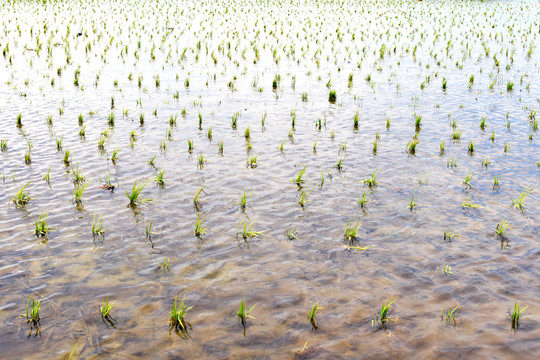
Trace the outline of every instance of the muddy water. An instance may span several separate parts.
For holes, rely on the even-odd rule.
[[[83,2],[2,4],[0,75],[0,139],[7,139],[7,149],[0,154],[4,181],[0,186],[0,289],[0,352],[4,358],[59,358],[73,353],[78,358],[397,358],[535,357],[540,350],[539,255],[538,135],[534,124],[540,91],[538,39],[540,8],[537,2],[376,2],[254,3]],[[193,307],[186,316],[189,333],[170,331],[168,313],[177,295]],[[22,317],[28,296],[41,300],[39,333]],[[73,202],[73,169],[78,166],[89,183],[80,203]],[[153,200],[131,207],[124,192],[151,178],[140,197]],[[245,332],[235,313],[243,295],[249,308],[257,303]],[[107,296],[115,303],[110,313],[116,321],[114,329],[100,318],[99,307]],[[50,230],[45,238],[34,235],[34,220],[47,211]],[[386,326],[372,323],[384,302],[394,299]],[[508,316],[517,300],[526,308],[517,331]],[[14,194],[28,182],[29,204],[19,208],[12,201]],[[359,220],[360,227],[354,241],[343,240],[346,223]],[[523,210],[511,208],[512,198],[533,187]],[[250,222],[260,236],[243,240],[240,223]],[[458,306],[456,323],[441,321],[441,310]],[[104,236],[91,235],[93,216],[102,217]],[[307,319],[312,303],[323,307],[317,314],[317,331]],[[202,215],[206,235],[194,236],[197,214]],[[494,229],[506,218],[510,226],[501,238]],[[378,185],[369,189],[363,182],[375,171]],[[245,212],[237,204],[245,190],[250,192]],[[460,141],[452,141],[452,121],[462,133]],[[413,155],[406,146],[417,133],[418,145]],[[165,171],[163,187],[154,182],[158,169]],[[306,166],[302,185],[290,181]],[[101,188],[109,173],[114,191]],[[205,186],[197,207],[192,200],[200,187]],[[107,128],[109,132],[101,150],[97,142]],[[460,235],[449,242],[442,238],[447,231]],[[246,166],[247,158],[257,156],[257,167]],[[309,194],[303,207],[298,204],[302,190]],[[357,200],[366,192],[368,201],[362,209]],[[62,160],[68,148],[72,157],[69,166]],[[329,103],[329,90],[336,90],[337,100]],[[469,171],[473,175],[469,186],[462,183]],[[480,208],[462,208],[466,199]],[[493,189],[494,175],[500,179],[500,189]],[[295,231],[296,240],[285,237],[287,230]],[[415,127],[416,114],[422,116],[420,129]],[[31,163],[24,164],[30,142]],[[56,139],[63,137],[62,150],[57,150]],[[355,129],[353,117],[358,110],[359,125]],[[50,168],[50,183],[41,180]],[[249,126],[251,150],[244,133]],[[188,138],[193,141],[194,150],[188,153]],[[119,149],[117,161],[111,160],[114,149]],[[144,230],[153,221],[151,237]],[[408,208],[413,195],[418,205]],[[199,166],[199,154],[208,161]],[[155,155],[155,168],[147,163]],[[466,148],[475,141],[473,154]],[[230,124],[237,113],[236,129]]]

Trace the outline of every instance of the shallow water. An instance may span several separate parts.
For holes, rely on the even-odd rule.
[[[288,4],[275,2],[68,2],[51,5],[3,2],[0,47],[7,54],[0,57],[0,139],[7,139],[7,149],[2,154],[0,269],[0,353],[7,358],[66,358],[74,347],[77,358],[396,358],[535,357],[540,351],[539,253],[539,149],[535,110],[539,109],[540,5],[534,1],[444,2],[312,2]],[[186,316],[190,334],[169,331],[169,311],[177,295],[193,307]],[[39,335],[22,317],[28,296],[42,300]],[[73,169],[78,166],[89,183],[80,203],[73,201]],[[151,201],[132,207],[124,192],[151,178],[141,197]],[[243,295],[248,307],[257,304],[245,332],[235,313]],[[117,322],[114,329],[101,320],[99,307],[108,295],[115,303],[110,313]],[[47,211],[50,230],[45,238],[34,235],[34,220]],[[518,330],[513,330],[509,316],[516,300],[526,307]],[[394,299],[387,325],[372,324],[383,303]],[[28,181],[29,204],[17,208],[11,199]],[[360,219],[355,241],[344,241],[345,224]],[[240,225],[248,221],[263,235],[243,240]],[[441,309],[458,306],[456,323],[441,321]],[[312,303],[324,307],[317,313],[317,331],[306,318]],[[510,206],[523,190],[535,187],[519,210]],[[92,236],[91,227],[96,213],[104,225],[104,236]],[[198,213],[208,232],[199,238],[193,233]],[[494,231],[504,218],[511,224],[502,238]],[[376,170],[378,186],[369,188],[362,182]],[[237,204],[244,191],[250,191],[245,213]],[[299,187],[290,180],[305,167],[304,181]],[[414,155],[406,147],[417,132],[419,141]],[[100,188],[109,172],[115,191]],[[165,170],[163,187],[154,182],[158,169]],[[97,143],[103,131],[111,128],[101,151]],[[192,202],[197,189],[205,186],[198,207]],[[462,140],[452,141],[454,119]],[[306,206],[298,205],[302,189],[308,193]],[[465,210],[461,204],[467,200],[482,207]],[[251,156],[258,156],[255,169],[245,165]],[[449,242],[442,238],[447,231],[460,235]],[[368,199],[364,209],[357,202],[365,191]],[[67,149],[72,153],[69,167],[62,160]],[[297,239],[287,240],[286,230],[296,231]],[[80,136],[79,114],[83,114],[84,137]],[[329,102],[330,88],[337,92],[337,101]],[[473,175],[469,186],[462,183],[468,171]],[[239,113],[236,130],[230,125],[234,114]],[[415,128],[415,115],[423,116],[420,128]],[[251,151],[243,133],[249,126]],[[494,176],[500,177],[500,189],[493,189]],[[273,90],[272,82],[277,73],[282,79]],[[352,119],[358,110],[359,124],[355,130]],[[206,156],[207,162],[198,167],[198,155]],[[188,139],[194,140],[194,151],[188,153]],[[152,220],[153,232],[149,238],[145,230]],[[24,163],[31,142],[31,163]],[[411,210],[407,206],[414,195],[417,205]],[[114,149],[119,149],[117,161],[110,160]],[[472,154],[466,150],[472,140],[476,147]],[[62,137],[62,151],[57,150],[56,139]],[[41,179],[50,168],[50,183]],[[166,258],[170,271],[160,268]],[[155,155],[155,168],[147,163]],[[378,133],[377,152],[372,147]],[[107,122],[113,112],[114,126]],[[294,113],[294,130],[289,138]]]

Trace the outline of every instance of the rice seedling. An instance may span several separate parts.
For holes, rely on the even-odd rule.
[[[308,100],[308,94],[307,92],[303,92],[301,96],[302,96],[301,98],[303,102],[307,102]]]
[[[237,312],[237,316],[238,316],[244,328],[246,327],[246,322],[248,318],[254,318],[254,317],[250,315],[251,311],[254,309],[257,304],[253,305],[248,311],[244,303],[244,298],[242,297],[239,308]]]
[[[92,231],[92,235],[95,236],[97,235],[98,236],[102,235],[104,232],[103,227],[103,223],[100,222],[101,216],[102,215],[100,215],[96,222],[96,218],[97,214],[95,214],[93,220],[91,229]]]
[[[359,111],[357,110],[354,115],[353,120],[353,127],[356,131],[358,129],[359,123]]]
[[[454,239],[459,237],[459,235],[454,233],[450,230],[451,231],[444,232],[443,235],[443,240],[446,241],[450,242]]]
[[[247,166],[251,168],[256,168],[258,165],[257,160],[257,156],[250,156],[252,157],[248,157],[247,162]]]
[[[439,154],[442,155],[444,154],[445,150],[445,142],[446,141],[442,140],[439,147],[440,149]]]
[[[459,141],[460,140],[462,135],[462,131],[460,130],[454,130],[452,134],[452,140],[457,141]]]
[[[83,175],[81,170],[79,170],[79,166],[77,163],[77,168],[75,169],[72,165],[71,170],[72,174],[74,183],[80,183],[84,181],[85,179],[84,175]]]
[[[456,310],[460,307],[459,306],[458,304],[455,308],[448,308],[446,316],[445,317],[444,308],[442,309],[441,316],[441,322],[445,320],[446,320],[446,324],[448,324],[453,323],[455,327],[457,324],[456,320],[457,314]]]
[[[391,119],[389,118],[387,118],[386,121],[386,129],[389,130],[390,128],[391,123]]]
[[[164,176],[164,171],[166,170],[158,170],[157,174],[156,175],[156,180],[155,178],[156,183],[160,186],[164,186],[165,185]]]
[[[509,152],[510,148],[510,144],[507,142],[505,142],[504,149],[504,153],[505,153]]]
[[[170,272],[170,262],[168,258],[167,259],[166,257],[160,265],[160,268],[164,273],[165,271]]]
[[[0,140],[0,151],[2,152],[6,152],[8,148],[8,144],[7,139],[4,139]]]
[[[480,124],[480,128],[483,130],[485,130],[486,124],[486,118],[487,117],[483,116],[481,118]]]
[[[341,158],[340,158],[334,167],[340,172],[342,171],[343,167],[343,161],[347,158],[345,157]]]
[[[212,127],[210,127],[207,132],[207,137],[209,141],[212,141],[212,136],[213,134]]]
[[[283,154],[284,149],[284,145],[285,141],[282,141],[278,147],[278,148],[280,152],[281,153]]]
[[[468,148],[468,153],[471,155],[473,155],[475,151],[476,147],[475,143],[476,142],[472,141],[468,144],[467,150]]]
[[[298,172],[298,173],[294,179],[291,179],[291,181],[295,183],[299,186],[301,186],[301,185],[304,181],[302,178],[306,170],[307,166],[304,166],[304,168]]]
[[[378,184],[376,180],[376,174],[377,170],[376,170],[371,174],[370,178],[367,178],[363,180],[363,184],[368,186],[370,188],[377,187]]]
[[[199,169],[202,169],[207,162],[207,158],[202,154],[199,154],[197,160],[197,162]]]
[[[335,90],[331,90],[329,93],[329,102],[333,103],[336,102],[337,98],[337,95]]]
[[[299,232],[293,228],[292,228],[285,230],[285,238],[289,241],[295,240],[299,240],[297,236],[295,234]]]
[[[415,118],[415,127],[416,131],[419,131],[421,127],[422,119],[422,115],[416,115]]]
[[[239,205],[242,211],[245,211],[245,209],[247,205],[247,201],[248,199],[251,195],[249,191],[244,191],[243,195],[241,197],[239,202],[237,203],[232,204],[235,205]]]
[[[188,152],[191,153],[192,153],[194,148],[193,141],[192,139],[188,139],[187,142],[188,140]]]
[[[147,164],[148,164],[153,167],[155,167],[155,160],[157,156],[158,155],[154,155],[154,157],[152,157],[148,162],[147,160]]]
[[[443,77],[442,83],[442,87],[443,91],[446,91],[447,87],[447,79]]]
[[[108,117],[108,123],[110,127],[113,127],[115,123],[115,116],[113,112],[111,112]]]
[[[27,321],[33,323],[33,325],[37,326],[38,325],[40,321],[40,317],[39,312],[40,310],[41,300],[37,301],[30,296],[29,296],[27,300],[27,302],[25,314]]]
[[[507,84],[507,91],[512,91],[514,86],[514,82],[508,81]]]
[[[302,190],[298,200],[299,204],[303,209],[305,205],[308,201],[307,198],[315,188],[315,186],[311,191],[307,192],[305,191],[307,190]]]
[[[50,167],[49,167],[45,175],[42,179],[43,180],[47,182],[48,183],[50,183]]]
[[[354,223],[354,219],[352,219],[346,224],[344,232],[344,238],[345,242],[349,243],[354,243],[357,237],[357,233],[360,227],[360,216],[356,222],[357,223]]]
[[[358,203],[362,209],[364,209],[367,202],[367,191],[363,191],[365,192],[359,197]]]
[[[175,301],[173,306],[170,311],[170,319],[169,324],[171,328],[179,329],[184,332],[188,331],[186,327],[185,317],[188,311],[194,307],[187,307],[184,302],[185,296],[184,297],[179,304],[175,296]]]
[[[18,128],[22,127],[22,115],[23,114],[19,113],[16,118],[16,124]]]
[[[415,194],[416,196],[416,191],[415,191],[412,196],[410,202],[409,201],[408,207],[411,211],[412,213],[412,211],[418,204],[416,203]]]
[[[512,329],[515,330],[519,328],[519,323],[520,319],[525,317],[521,317],[522,312],[529,306],[526,306],[522,308],[520,307],[520,303],[516,300],[514,307],[512,315]]]
[[[194,231],[196,237],[200,237],[206,234],[206,229],[203,224],[203,219],[201,214],[197,213],[196,217],[196,221]]]
[[[521,210],[524,210],[524,202],[528,195],[533,191],[534,187],[530,188],[532,189],[526,190],[528,189],[523,190],[523,191],[517,198],[513,199],[514,198],[511,199],[513,208],[517,208]]]
[[[32,150],[28,149],[24,156],[25,163],[26,165],[30,165],[32,161],[31,158],[31,151]]]
[[[85,132],[86,126],[84,126],[80,128],[79,131],[79,135],[81,138],[85,138]]]
[[[446,264],[447,265],[443,265],[442,272],[446,275],[450,275],[448,274],[452,275],[454,274],[451,270],[451,269],[450,265]]]
[[[242,238],[246,241],[252,238],[257,237],[263,234],[263,232],[255,231],[254,228],[254,222],[249,223],[249,221],[245,221],[247,222],[241,222],[239,225],[238,229],[242,228],[242,232],[241,234]],[[239,231],[236,236],[240,235]]]
[[[109,317],[110,317],[110,311],[112,308],[115,302],[109,303],[109,296],[107,296],[106,299],[100,307],[100,314],[102,319],[104,320]]]
[[[391,320],[390,316],[388,314],[390,307],[394,302],[393,298],[392,298],[387,302],[383,302],[382,304],[380,313],[376,313],[376,319],[372,321],[372,327],[373,327],[375,323],[381,323],[383,327],[384,327],[387,321]]]
[[[407,150],[409,154],[414,155],[416,151],[416,146],[418,145],[419,141],[417,138],[414,138],[408,142],[407,145]]]
[[[468,171],[463,181],[463,185],[464,184],[470,187],[471,185],[470,186],[470,181],[474,175],[475,174],[472,174]]]
[[[310,322],[314,331],[318,329],[318,326],[316,320],[317,315],[317,311],[325,308],[320,307],[318,302],[313,304],[312,303],[311,309],[308,315],[308,319]]]
[[[500,237],[504,237],[505,234],[504,234],[506,230],[509,226],[506,219],[504,219],[501,223],[496,225],[496,229],[495,230],[498,236],[499,235]]]
[[[218,145],[218,154],[222,156],[223,156],[223,140],[219,142]]]
[[[63,161],[67,167],[68,165],[69,167],[70,161],[70,150],[68,149],[66,149],[64,153]]]
[[[334,130],[331,130],[331,132],[330,137],[332,141],[334,140],[335,136],[335,134]]]
[[[494,180],[493,189],[494,191],[500,188],[499,181],[499,177],[495,176],[494,175]]]
[[[15,203],[16,207],[22,207],[26,205],[31,199],[31,198],[25,190],[26,188],[32,181],[29,181],[21,188],[16,192],[14,196],[13,201]],[[15,177],[15,175],[12,176]]]
[[[145,187],[150,181],[152,179],[147,179],[147,180],[138,185],[137,186],[137,181],[134,182],[131,192],[125,191],[126,195],[130,201],[129,205],[131,206],[135,206],[142,203],[149,201],[151,201],[151,199],[140,199],[140,196],[142,192]]]
[[[199,204],[200,206],[199,200],[200,202],[200,197],[201,195],[204,191],[205,186],[203,186],[199,188],[195,194],[193,201],[195,206],[198,207]]]
[[[47,225],[48,212],[46,213],[41,213],[39,217],[35,220],[35,229],[34,234],[38,237],[42,237],[46,236],[49,231],[52,228]]]
[[[486,157],[486,158],[482,160],[482,167],[486,167],[487,168],[491,163],[488,157]]]
[[[466,200],[462,202],[461,206],[463,209],[467,209],[471,208],[475,209],[476,208],[482,208],[482,206],[475,204],[470,202],[470,198],[467,198]]]
[[[79,114],[78,118],[78,122],[79,126],[82,126],[84,122],[84,118],[82,114]]]
[[[146,226],[145,233],[147,238],[151,238],[151,235],[156,233],[152,232],[153,223],[153,219],[152,217],[150,224]]]
[[[457,167],[457,162],[455,158],[451,158],[453,159],[448,159],[447,162],[447,168],[453,168]]]
[[[236,130],[237,126],[238,118],[240,115],[240,114],[241,113],[237,112],[233,114],[231,122],[231,126],[233,130]]]
[[[82,196],[87,187],[89,183],[89,181],[88,181],[81,183],[77,183],[75,188],[74,188],[72,192],[73,198],[76,203],[80,203],[82,200]]]
[[[198,117],[199,123],[199,130],[202,130],[202,122],[203,120],[202,115],[199,111]]]

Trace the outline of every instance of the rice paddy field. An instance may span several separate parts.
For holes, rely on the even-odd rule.
[[[540,3],[536,1],[386,1],[231,1],[2,1],[0,5],[0,126],[2,178],[0,184],[0,357],[13,359],[184,358],[232,359],[481,358],[537,358],[540,353],[540,152],[538,127],[540,104]]]

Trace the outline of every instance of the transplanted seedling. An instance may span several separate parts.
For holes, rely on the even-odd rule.
[[[304,166],[304,167],[297,175],[294,179],[291,179],[291,181],[295,183],[299,186],[301,186],[301,184],[305,181],[302,178],[304,174],[307,167],[308,166]]]
[[[239,202],[237,203],[232,204],[235,205],[239,205],[241,210],[244,212],[246,208],[247,204],[247,200],[251,195],[249,191],[244,191],[243,195],[241,197]]]
[[[39,217],[35,220],[35,229],[34,234],[38,237],[42,237],[46,236],[49,231],[52,228],[47,225],[48,212],[46,213],[41,213]]]
[[[151,201],[151,199],[139,199],[140,195],[145,187],[150,181],[152,179],[148,179],[142,183],[138,185],[137,186],[137,181],[134,182],[131,192],[126,191],[126,195],[130,201],[130,206],[135,206],[144,202]]]
[[[40,317],[39,312],[40,310],[41,300],[37,301],[30,296],[29,296],[27,300],[27,302],[25,314],[27,321],[27,322],[31,322],[33,325],[37,327],[40,321]]]
[[[376,174],[377,170],[376,170],[371,174],[370,178],[367,178],[363,180],[363,183],[366,185],[371,188],[376,187],[378,184],[376,180]]]
[[[509,227],[509,224],[508,224],[506,219],[504,219],[501,223],[496,225],[496,229],[495,230],[497,234],[501,237],[504,237],[506,229]]]
[[[203,222],[203,218],[201,214],[197,213],[196,218],[196,222],[194,230],[195,235],[198,237],[200,237],[206,234],[206,229],[202,223]]]
[[[242,238],[246,241],[251,238],[257,237],[263,233],[264,232],[259,232],[254,230],[254,222],[249,223],[248,221],[244,222],[240,222],[238,229],[242,228],[242,232],[241,234]],[[239,231],[236,235],[240,235]]]
[[[523,211],[524,209],[524,202],[527,196],[533,191],[534,187],[532,187],[532,188],[528,190],[526,189],[516,198],[515,199],[511,199],[513,208],[518,208]]]
[[[317,330],[318,328],[317,322],[316,321],[317,311],[320,310],[325,309],[321,307],[320,307],[318,302],[313,304],[312,303],[311,309],[308,315],[308,320],[310,321],[313,330]]]
[[[441,318],[441,322],[445,320],[447,325],[448,324],[453,323],[454,326],[458,325],[457,324],[456,320],[457,314],[456,310],[460,307],[459,306],[458,304],[456,307],[452,309],[451,307],[449,308],[445,317],[444,308],[442,309]]]
[[[101,317],[104,322],[107,322],[114,327],[114,324],[117,322],[111,317],[110,313],[110,309],[111,310],[115,302],[109,303],[109,297],[108,295],[106,299],[100,307],[100,313]]]
[[[344,240],[348,243],[352,243],[356,240],[358,229],[359,231],[360,226],[359,222],[360,220],[360,216],[355,224],[353,219],[352,219],[346,224],[344,232]]]
[[[297,240],[299,240],[297,236],[295,234],[299,232],[293,228],[295,227],[288,229],[285,232],[285,236],[288,241]]]
[[[95,214],[93,219],[92,228],[92,233],[95,237],[96,235],[98,236],[102,235],[104,232],[103,228],[102,230],[103,225],[104,224],[100,222],[101,216],[101,214],[99,217],[96,222],[96,218],[97,214]]]
[[[453,240],[451,239],[458,238],[459,236],[459,235],[454,233],[451,231],[446,232],[446,230],[443,234],[443,239],[446,241],[450,242]]]
[[[375,323],[381,323],[384,328],[386,323],[386,322],[391,319],[388,313],[390,307],[394,302],[393,298],[392,298],[387,302],[383,302],[382,304],[380,313],[376,314],[376,319],[372,321],[372,327],[373,327]]]
[[[254,318],[254,317],[250,315],[251,311],[254,309],[257,304],[253,305],[248,311],[244,303],[244,299],[242,296],[241,302],[239,308],[237,312],[237,316],[238,316],[244,328],[245,328],[247,324],[246,322],[248,318]]]
[[[25,190],[25,189],[32,181],[27,182],[22,188],[18,190],[13,199],[14,204],[15,202],[16,207],[22,207],[26,205],[31,199],[31,198]]]
[[[514,307],[512,315],[512,328],[513,330],[517,330],[519,328],[519,324],[520,318],[525,318],[521,316],[522,312],[529,306],[526,306],[522,308],[520,308],[520,305],[518,301],[516,301]]]
[[[185,319],[185,316],[189,310],[194,307],[187,307],[184,302],[185,296],[184,297],[179,304],[177,300],[177,297],[175,297],[175,301],[173,306],[170,311],[170,319],[169,324],[171,329],[180,330],[183,332],[187,331]]]

